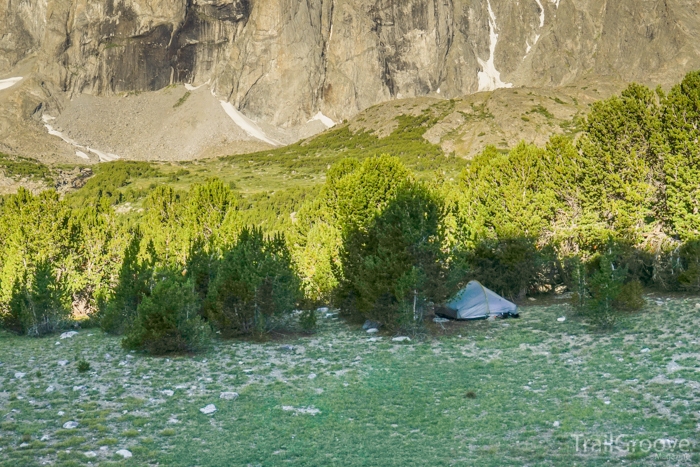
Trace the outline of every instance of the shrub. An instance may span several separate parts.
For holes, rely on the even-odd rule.
[[[42,261],[32,276],[16,282],[9,305],[9,313],[3,318],[3,324],[8,328],[18,332],[32,336],[38,336],[53,332],[57,329],[61,323],[69,317],[69,311],[63,302],[64,294],[56,280],[49,264]]]
[[[304,331],[311,331],[315,329],[317,325],[317,318],[316,314],[314,310],[303,310],[299,317],[299,323],[301,327]]]
[[[577,261],[572,261],[571,264],[577,264],[572,275],[574,279],[574,289],[573,306],[600,328],[611,328],[615,325],[622,311],[635,311],[641,309],[644,305],[642,282],[635,278],[628,280],[630,275],[626,266],[621,265],[624,259],[619,257],[614,248],[610,247],[607,253],[596,257],[587,266]]]
[[[681,289],[694,292],[700,291],[700,241],[696,240],[687,242],[679,251],[679,257],[682,271],[678,276],[678,282]]]
[[[78,362],[77,368],[78,372],[83,373],[84,373],[90,370],[90,365],[87,361],[83,360],[82,360]]]
[[[149,283],[152,273],[152,263],[140,261],[138,257],[142,237],[139,232],[134,232],[124,253],[118,281],[112,297],[104,308],[100,321],[101,327],[105,332],[118,335],[123,334],[136,317],[138,307],[142,300],[149,292]]]
[[[343,313],[357,319],[369,319],[376,320],[390,327],[409,327],[422,321],[422,315],[427,301],[438,301],[444,298],[446,291],[444,285],[445,271],[440,239],[441,201],[426,187],[419,183],[408,182],[399,187],[395,198],[388,201],[384,211],[377,214],[366,226],[350,224],[344,231],[341,256],[342,272],[338,277],[340,284],[336,299]]]
[[[152,354],[163,354],[175,352],[192,352],[204,349],[210,341],[210,328],[198,315],[198,301],[191,281],[182,279],[177,273],[166,272],[160,275],[150,295],[143,298],[137,309],[137,315],[133,324],[122,341],[122,346],[127,349],[144,350]]]
[[[279,235],[267,239],[260,228],[245,228],[239,233],[237,243],[224,254],[219,265],[216,276],[210,284],[206,307],[209,319],[222,334],[230,336],[235,335],[267,332],[270,328],[272,318],[291,312],[301,297],[300,282],[294,270],[290,254],[283,237]]]

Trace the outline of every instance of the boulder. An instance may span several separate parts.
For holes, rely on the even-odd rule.
[[[213,413],[217,410],[214,404],[208,404],[208,405],[200,409],[200,413],[201,412],[206,415],[212,414]]]
[[[132,453],[129,450],[123,449],[116,451],[116,454],[124,458],[125,459],[131,458],[132,457]]]
[[[379,329],[381,327],[381,323],[374,321],[370,320],[366,320],[364,324],[363,325],[363,330],[375,329]]]
[[[75,421],[69,421],[65,423],[64,422],[63,427],[65,429],[74,429],[78,427],[79,423]]]

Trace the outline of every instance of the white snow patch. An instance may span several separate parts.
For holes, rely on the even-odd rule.
[[[495,53],[498,37],[496,19],[489,0],[487,0],[489,15],[490,56],[488,60],[484,61],[477,57],[477,60],[483,71],[478,72],[478,80],[479,86],[478,91],[492,91],[499,88],[511,88],[513,83],[504,83],[500,77],[500,73],[496,68],[494,63]]]
[[[333,120],[326,116],[320,111],[306,123],[309,123],[313,121],[319,121],[322,123],[328,128],[335,126],[335,122]]]
[[[302,414],[308,414],[314,416],[322,412],[318,409],[313,407],[314,406],[296,408],[292,406],[283,406],[281,410],[287,411],[291,411],[295,413],[295,415]]]
[[[539,26],[541,29],[544,25],[545,19],[545,11],[543,6],[540,0],[535,0],[537,3],[539,7],[540,11],[540,24]]]
[[[88,155],[83,150],[93,153],[98,156],[100,162],[107,162],[119,159],[119,156],[111,153],[105,153],[99,150],[84,146],[55,129],[49,122],[55,120],[55,117],[45,114],[41,116],[45,127],[50,135],[56,136],[60,138],[65,142],[77,148],[76,152],[76,156],[85,159],[89,159]]]
[[[274,146],[280,146],[280,143],[268,137],[259,126],[236,109],[231,103],[221,100],[220,103],[223,109],[230,118],[242,129],[250,136],[265,142]]]
[[[0,80],[0,90],[3,90],[11,87],[23,79],[23,77],[11,77],[13,78],[9,78]]]
[[[86,149],[91,152],[98,156],[100,162],[110,162],[119,159],[119,156],[114,154],[109,153],[105,153],[96,149],[88,147]]]

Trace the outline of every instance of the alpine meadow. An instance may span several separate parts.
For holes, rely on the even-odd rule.
[[[26,7],[0,0],[0,103],[0,466],[603,466],[700,466],[700,81],[699,8],[690,2],[557,0],[508,3],[498,0],[323,1],[223,0],[217,3],[122,0],[100,4],[31,0]]]

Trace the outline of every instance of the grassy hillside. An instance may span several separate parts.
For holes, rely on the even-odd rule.
[[[700,348],[694,329],[698,298],[648,296],[644,312],[624,321],[618,335],[598,335],[577,319],[568,305],[556,303],[522,307],[520,320],[431,325],[436,339],[398,343],[389,335],[371,338],[359,328],[346,326],[333,315],[318,312],[321,325],[317,335],[280,338],[265,343],[221,341],[203,356],[164,359],[133,355],[121,349],[118,338],[107,337],[98,330],[87,329],[68,339],[29,339],[0,333],[2,391],[0,395],[0,465],[41,465],[45,462],[72,465],[206,465],[271,465],[419,466],[430,465],[566,465],[595,466],[622,462],[628,465],[697,465],[700,459],[696,441],[700,393],[697,371]],[[590,445],[610,435],[625,435],[614,452],[591,449]],[[684,450],[657,443],[653,449],[638,447],[659,439],[691,440],[694,445]],[[223,391],[236,391],[238,400],[219,399]],[[90,364],[90,370],[80,374],[76,365],[82,359]],[[134,456],[125,461],[115,452],[127,448]],[[212,403],[218,411],[207,416],[199,410]],[[79,423],[75,429],[61,428],[70,420]],[[584,437],[590,447],[583,452]],[[621,444],[635,441],[637,447]]]

